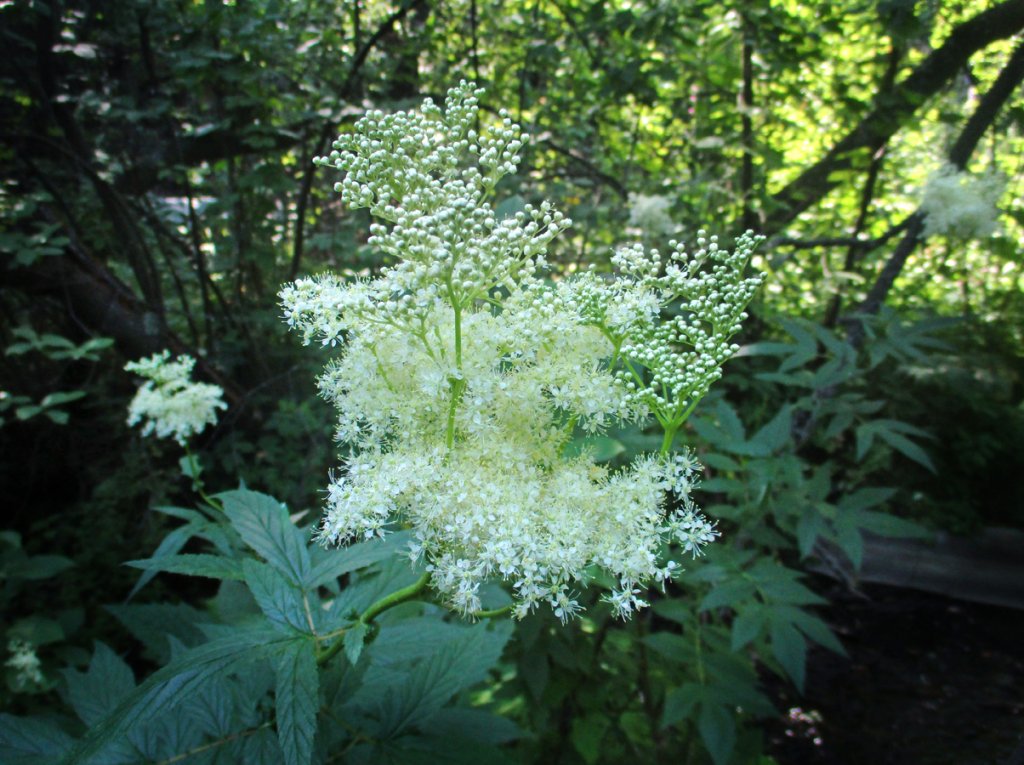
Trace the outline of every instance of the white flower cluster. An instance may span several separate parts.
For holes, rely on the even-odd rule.
[[[25,689],[40,686],[45,682],[41,662],[36,653],[35,644],[19,639],[10,639],[7,648],[10,655],[4,665],[15,672],[14,685],[19,689]]]
[[[645,418],[658,390],[678,340],[734,330],[743,306],[720,307],[717,301],[750,299],[721,268],[736,268],[746,243],[729,257],[708,246],[709,276],[698,274],[700,257],[660,278],[638,262],[650,257],[631,250],[617,257],[624,278],[604,283],[596,273],[552,287],[535,277],[548,240],[570,223],[547,205],[498,221],[487,199],[500,177],[514,168],[524,139],[507,118],[483,136],[476,132],[478,92],[465,83],[449,92],[444,112],[427,100],[420,112],[385,115],[373,111],[337,143],[327,163],[347,173],[338,187],[347,205],[367,208],[391,225],[373,227],[375,244],[401,260],[373,280],[346,282],[333,276],[299,280],[281,290],[285,319],[308,342],[343,343],[343,354],[320,376],[320,391],[339,410],[338,438],[353,448],[342,472],[331,479],[321,537],[330,544],[383,535],[397,521],[409,525],[415,535],[410,557],[425,560],[434,588],[463,614],[480,610],[479,586],[490,577],[508,582],[515,596],[514,615],[520,618],[544,602],[564,621],[580,610],[574,587],[585,585],[595,565],[619,579],[608,599],[624,618],[643,605],[642,590],[651,582],[664,582],[678,570],[676,562],[658,563],[662,546],[673,542],[694,555],[717,534],[689,497],[700,468],[690,455],[642,457],[617,472],[596,463],[589,453],[568,457],[565,448],[577,429],[594,434],[616,422]],[[676,296],[683,297],[688,319],[667,334],[654,335],[661,307]],[[651,364],[648,385],[642,368],[625,362],[635,348],[637,364]],[[715,326],[688,329],[698,319]],[[721,356],[709,345],[709,360]]]
[[[922,212],[926,215],[922,235],[926,237],[937,234],[967,239],[988,237],[996,230],[998,211],[996,206],[1005,188],[1005,180],[1000,176],[992,173],[976,176],[961,171],[954,165],[946,163],[927,180],[921,204]]]
[[[673,233],[677,227],[669,214],[671,202],[668,198],[660,195],[646,195],[634,193],[629,193],[628,198],[630,209],[628,225],[633,228],[653,236],[667,235]]]
[[[159,438],[172,437],[183,447],[191,436],[202,432],[207,425],[214,424],[217,418],[216,410],[228,408],[222,398],[223,390],[216,385],[191,382],[190,377],[196,360],[187,355],[181,355],[171,362],[169,350],[150,357],[126,364],[125,369],[146,378],[146,382],[141,386],[130,404],[128,422],[131,427],[143,421],[143,435],[155,434]]]

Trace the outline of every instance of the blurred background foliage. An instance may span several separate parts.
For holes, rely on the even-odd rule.
[[[188,497],[175,455],[127,430],[124,411],[134,390],[123,363],[165,348],[197,356],[199,377],[224,387],[231,409],[198,443],[209,486],[246,485],[316,515],[327,471],[336,460],[329,406],[315,398],[314,377],[323,360],[286,337],[275,298],[281,283],[323,270],[366,275],[385,265],[366,244],[368,218],[342,208],[330,189],[335,179],[311,162],[367,108],[405,109],[465,78],[486,87],[485,110],[508,109],[532,138],[517,175],[502,182],[505,210],[548,198],[576,222],[550,256],[561,273],[591,264],[605,269],[613,247],[634,239],[662,247],[704,228],[725,238],[750,228],[769,237],[753,264],[769,274],[742,339],[745,347],[685,434],[707,468],[702,502],[720,520],[725,539],[642,619],[622,628],[598,608],[566,630],[539,616],[519,629],[484,695],[526,732],[512,752],[524,762],[757,762],[761,749],[756,721],[773,710],[761,689],[766,670],[801,686],[808,643],[843,650],[813,607],[823,602],[799,577],[811,565],[855,573],[863,554],[862,532],[911,536],[933,528],[967,534],[987,525],[1024,526],[1024,209],[1020,202],[1024,172],[1024,1],[850,0],[840,3],[583,0],[99,1],[0,1],[0,180],[0,479],[3,485],[4,637],[38,646],[43,680],[27,685],[11,678],[4,700],[17,713],[42,708],[59,688],[58,666],[86,662],[94,638],[137,652],[103,606],[127,597],[136,575],[118,564],[151,552],[174,524],[149,508]],[[1006,177],[997,232],[983,241],[919,235],[924,181],[943,163]],[[200,605],[218,591],[207,581],[157,578],[139,598]],[[664,196],[674,227],[642,230],[630,222],[631,195]],[[609,433],[599,446],[611,461],[657,447],[636,429]],[[44,609],[37,581],[48,576]]]

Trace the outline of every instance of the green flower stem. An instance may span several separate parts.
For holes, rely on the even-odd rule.
[[[199,463],[187,445],[184,446],[186,457],[189,463],[192,475],[191,477],[193,489],[208,506],[219,513],[223,511],[221,504],[205,493],[203,483],[199,477]]]
[[[513,608],[513,604],[507,604],[509,605],[494,609],[477,611],[472,613],[471,616],[476,619],[485,619],[503,615],[510,612]]]
[[[426,590],[429,582],[430,574],[426,572],[414,583],[389,594],[369,606],[359,617],[356,623],[368,627],[378,615],[403,603],[414,599]],[[335,633],[338,637],[332,644],[317,657],[317,666],[323,666],[331,660],[344,646],[344,634],[350,627]]]
[[[367,626],[381,613],[405,602],[414,599],[426,589],[430,578],[430,573],[424,573],[417,581],[406,587],[389,594],[368,607],[366,611],[359,617],[359,622]]]
[[[446,446],[449,453],[453,447],[455,439],[455,419],[458,405],[466,385],[465,380],[461,378],[462,370],[462,351],[461,306],[454,299],[453,293],[452,298],[454,305],[454,329],[455,365],[459,377],[450,379],[451,391],[451,400],[447,417],[446,432]]]
[[[671,424],[667,424],[664,428],[664,437],[659,452],[660,456],[667,456],[672,450],[674,439],[680,425]]]

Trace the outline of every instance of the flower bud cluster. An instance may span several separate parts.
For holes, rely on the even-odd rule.
[[[762,238],[748,232],[739,237],[732,252],[720,247],[716,238],[699,231],[696,252],[689,256],[682,245],[672,241],[673,250],[663,269],[660,252],[634,245],[621,249],[611,258],[619,278],[607,279],[592,270],[559,285],[563,302],[578,309],[588,322],[597,327],[610,339],[622,361],[615,374],[628,391],[625,406],[648,408],[664,426],[678,427],[721,373],[721,365],[739,349],[731,340],[746,317],[744,310],[764,277],[760,274],[743,277],[751,255]],[[661,315],[672,311],[673,315],[666,320]]]
[[[217,418],[216,410],[228,408],[222,398],[223,390],[216,385],[191,382],[190,377],[196,360],[189,356],[181,355],[171,362],[169,350],[125,365],[125,369],[146,378],[146,382],[140,387],[129,406],[128,425],[133,426],[143,421],[143,436],[154,434],[160,438],[172,437],[183,447],[191,436],[202,432],[207,425],[214,424]]]
[[[545,603],[564,621],[580,611],[577,593],[595,564],[619,580],[608,599],[623,618],[645,605],[641,596],[650,582],[663,583],[680,570],[675,562],[659,563],[659,551],[670,542],[695,555],[718,534],[690,499],[699,467],[690,455],[640,457],[624,469],[610,470],[587,453],[569,455],[566,447],[577,429],[596,434],[614,423],[645,418],[651,402],[619,368],[626,341],[637,360],[652,356],[664,304],[680,295],[691,310],[733,332],[741,311],[711,303],[723,294],[740,300],[732,273],[736,258],[711,247],[701,253],[712,265],[708,277],[677,264],[664,276],[643,251],[626,250],[616,258],[623,277],[607,284],[594,273],[552,286],[535,277],[549,239],[570,223],[548,205],[499,221],[487,199],[500,177],[514,169],[524,139],[506,117],[485,133],[476,133],[479,92],[464,83],[450,92],[443,112],[428,100],[420,111],[388,115],[371,111],[323,162],[345,173],[337,187],[349,207],[366,207],[384,223],[374,224],[372,242],[397,260],[376,279],[348,282],[332,276],[298,280],[280,292],[286,321],[308,342],[343,346],[318,380],[321,394],[338,408],[338,438],[351,448],[343,469],[331,477],[320,537],[330,544],[382,536],[399,521],[414,532],[410,556],[426,565],[434,587],[455,608],[468,615],[480,609],[480,586],[490,578],[506,582],[515,597],[514,615],[520,618]],[[676,343],[681,330],[671,329],[662,344]]]
[[[926,215],[922,235],[926,237],[937,234],[953,236],[965,239],[988,237],[996,231],[998,211],[996,206],[1005,188],[1005,179],[993,173],[976,176],[961,171],[954,165],[946,163],[927,180],[920,209]]]
[[[339,136],[330,155],[313,160],[318,164],[335,168],[346,175],[334,187],[349,208],[365,208],[389,225],[373,224],[369,243],[397,261],[381,274],[380,294],[401,296],[399,300],[384,302],[391,319],[402,324],[420,322],[440,291],[453,305],[466,306],[486,296],[493,287],[510,287],[543,264],[543,255],[550,240],[572,223],[546,203],[537,209],[530,206],[513,217],[500,220],[486,200],[499,180],[516,169],[525,140],[518,126],[502,111],[500,124],[481,134],[476,129],[481,91],[464,82],[449,92],[444,112],[428,98],[419,111],[386,114],[373,110],[356,123],[355,132]]]

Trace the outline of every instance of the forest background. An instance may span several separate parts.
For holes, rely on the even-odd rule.
[[[317,520],[327,473],[337,460],[329,406],[316,397],[314,377],[324,360],[285,335],[276,295],[282,283],[315,273],[372,274],[384,264],[367,241],[369,216],[344,209],[330,188],[337,179],[311,163],[368,108],[406,109],[466,78],[486,88],[485,113],[506,109],[531,137],[518,172],[499,187],[499,215],[548,199],[575,222],[550,253],[556,274],[607,264],[614,247],[634,240],[661,247],[705,229],[726,239],[749,228],[768,237],[751,264],[768,275],[740,338],[743,349],[682,435],[706,467],[702,505],[719,521],[725,540],[643,618],[624,627],[599,613],[567,628],[534,616],[489,649],[491,661],[437,703],[438,709],[501,715],[472,744],[515,762],[756,762],[765,757],[761,721],[775,714],[763,687],[770,674],[799,690],[811,645],[842,652],[803,576],[812,566],[854,579],[863,555],[863,533],[912,536],[1024,525],[1024,209],[1020,201],[1024,170],[1024,1],[704,2],[489,0],[318,2],[158,0],[66,3],[1,1],[0,236],[0,481],[3,488],[3,635],[7,644],[5,712],[33,716],[31,742],[16,744],[14,717],[2,716],[0,744],[19,756],[59,755],[126,697],[135,680],[205,638],[194,626],[260,611],[236,581],[143,576],[124,561],[206,549],[160,508],[193,501],[176,452],[142,439],[124,420],[135,386],[123,364],[166,348],[198,358],[198,377],[223,387],[230,409],[195,443],[206,487],[253,489],[283,501],[299,525]],[[921,206],[927,180],[945,165],[999,182],[992,230],[955,233],[930,226]],[[296,762],[329,756],[413,759],[430,715],[380,733],[330,742],[321,727]],[[196,761],[281,726],[281,712],[216,731],[198,726],[139,761]],[[635,429],[609,432],[588,445],[613,465],[657,446],[657,438]],[[90,682],[128,671],[122,695],[83,713]],[[37,677],[11,661],[19,651],[39,658]],[[280,762],[285,739],[269,737],[266,762]],[[446,616],[427,607],[415,616],[444,624]],[[371,568],[341,583],[387,575]],[[82,720],[53,711],[58,698]]]

